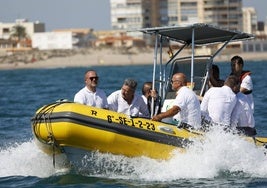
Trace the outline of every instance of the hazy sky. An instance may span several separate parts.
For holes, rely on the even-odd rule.
[[[40,22],[44,22],[46,27],[46,31],[50,31],[54,29],[65,28],[92,28],[96,30],[103,30],[111,28],[110,19],[110,7],[109,0],[1,0],[0,13],[0,22],[14,22],[15,19],[22,18],[26,18],[32,22],[39,20]],[[266,17],[267,0],[243,0],[243,6],[252,6],[256,8],[258,15],[258,20],[265,21]]]

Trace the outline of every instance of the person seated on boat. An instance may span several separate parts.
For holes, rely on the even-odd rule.
[[[84,75],[85,87],[83,88],[75,94],[74,98],[74,102],[80,103],[86,105],[102,108],[108,109],[108,106],[107,97],[104,91],[98,88],[97,87],[99,78],[95,70],[87,70]]]
[[[185,74],[181,73],[175,73],[172,77],[171,83],[172,85],[172,90],[176,91],[176,97],[173,103],[173,106],[165,112],[163,112],[157,115],[152,117],[152,120],[156,121],[160,121],[165,118],[170,117],[175,117],[173,118],[179,117],[179,119],[174,119],[176,120],[178,125],[193,127],[193,128],[198,129],[201,127],[201,117],[200,104],[198,99],[194,91],[193,91],[187,87],[187,80]]]
[[[149,117],[149,112],[147,106],[141,96],[135,93],[137,85],[137,82],[132,79],[129,78],[125,79],[121,89],[114,92],[109,95],[107,99],[109,105],[109,109],[117,112],[126,114],[130,116],[136,117],[140,116],[141,117]]]
[[[224,84],[224,80],[220,79],[220,74],[219,67],[217,65],[213,64],[212,65],[209,71],[209,79],[208,86],[209,88],[214,87],[222,87]],[[198,98],[201,102],[203,100],[203,96],[198,96]]]
[[[152,90],[152,82],[146,82],[143,84],[142,91],[142,97],[144,101],[147,105],[150,114],[151,116],[152,99],[154,99],[154,104],[153,115],[159,114],[161,111],[161,101],[162,101],[160,96],[158,95],[157,90]]]
[[[251,108],[254,113],[254,102],[252,92],[253,88],[253,84],[250,71],[245,71],[243,70],[244,62],[241,56],[233,56],[231,59],[231,75],[234,75],[238,77],[239,78],[241,83],[240,88],[240,92],[244,93],[247,97],[251,107]]]
[[[243,92],[238,92],[236,96],[237,96],[237,102],[233,111],[231,119],[231,127],[237,129],[239,132],[248,136],[254,136],[256,135],[255,122],[253,114],[253,112],[249,103],[248,99],[245,94],[241,93]]]
[[[224,84],[224,80],[220,79],[220,74],[219,67],[216,65],[214,64],[213,63],[209,73],[210,76],[209,81],[209,87],[222,87]]]
[[[203,119],[204,120],[202,121],[209,125],[204,125],[202,126],[216,125],[220,125],[224,126],[229,127],[231,122],[231,115],[236,104],[237,100],[236,95],[236,91],[238,91],[238,78],[235,76],[229,76],[226,80],[223,87],[211,87],[205,94],[202,101],[200,106],[201,108],[201,114]]]

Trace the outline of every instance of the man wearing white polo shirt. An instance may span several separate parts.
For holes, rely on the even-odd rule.
[[[109,106],[110,110],[111,110],[129,115],[129,116],[133,116],[138,117],[136,116],[145,117],[149,117],[149,112],[146,104],[141,96],[135,93],[136,87],[137,87],[137,83],[135,80],[131,79],[125,79],[121,89],[114,92],[109,95],[107,99]]]
[[[177,92],[176,94],[177,94],[172,107],[165,112],[163,112],[153,117],[152,120],[159,121],[160,121],[165,118],[170,117],[177,118],[177,120],[181,123],[189,125],[196,129],[199,129],[201,125],[201,120],[200,103],[195,93],[190,89],[185,85],[187,85],[187,81],[186,76],[182,73],[177,73],[175,74],[174,74],[171,81],[172,87],[173,90]]]
[[[74,98],[74,102],[80,103],[86,105],[102,108],[108,109],[107,97],[104,91],[98,88],[97,87],[99,77],[97,75],[96,71],[92,70],[87,70],[84,77],[85,85],[85,87],[80,90],[80,91],[76,93]]]
[[[241,132],[242,133],[248,136],[252,136],[256,135],[255,122],[252,109],[251,108],[249,101],[246,95],[241,92],[238,92],[237,95],[237,102],[233,111],[231,121],[231,127],[235,128]]]
[[[204,117],[206,121],[210,121],[214,125],[220,125],[224,126],[229,127],[231,122],[231,117],[232,113],[237,101],[236,94],[239,88],[238,78],[235,76],[229,76],[225,81],[224,86],[222,87],[213,87],[208,90],[205,94],[201,103],[201,109],[202,117]]]

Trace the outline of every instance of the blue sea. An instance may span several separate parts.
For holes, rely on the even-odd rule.
[[[62,166],[53,167],[52,158],[38,149],[33,140],[31,129],[30,119],[38,108],[46,104],[62,99],[72,100],[75,93],[85,85],[83,79],[86,68],[59,68],[55,69],[0,70],[0,187],[73,187],[77,188],[86,187],[156,187],[160,188],[167,187],[267,187],[267,158],[262,148],[257,148],[252,144],[231,134],[216,132],[211,132],[207,135],[208,139],[189,148],[187,153],[175,153],[174,157],[167,161],[159,161],[144,157],[138,158],[130,158],[108,154],[97,153],[87,156],[87,162],[78,171]],[[134,78],[139,82],[138,89],[139,94],[143,82],[152,80],[152,65],[89,67],[96,70],[100,76],[99,87],[105,90],[107,94],[120,88],[124,79],[128,77]],[[254,62],[245,62],[244,69],[251,70],[254,84],[255,116],[257,130],[259,136],[267,136],[267,97],[266,93],[267,83],[265,78],[267,71],[267,61],[256,61]],[[219,63],[222,80],[230,73],[230,63]]]

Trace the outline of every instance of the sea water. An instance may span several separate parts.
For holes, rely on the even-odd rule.
[[[58,164],[60,158],[56,160],[56,167],[53,166],[53,159],[38,149],[34,142],[30,123],[30,119],[38,108],[46,104],[51,103],[59,99],[65,99],[72,100],[75,93],[85,85],[83,79],[86,68],[59,68],[57,69],[8,70],[0,70],[0,187],[231,187],[260,187],[267,186],[267,157],[262,148],[257,148],[251,143],[218,129],[213,130],[207,134],[205,139],[189,147],[186,153],[174,153],[174,157],[167,161],[154,160],[145,157],[135,158],[130,158],[108,154],[92,153],[83,157],[83,166],[74,170],[63,164]],[[135,78],[138,82],[138,93],[141,93],[141,87],[143,82],[152,80],[152,65],[134,65],[130,66],[88,67],[96,70],[100,76],[99,85],[108,94],[120,88],[125,78]],[[244,69],[251,70],[254,84],[255,116],[257,130],[259,136],[267,136],[267,115],[266,92],[267,84],[265,77],[267,70],[267,62],[259,61],[257,62],[245,62]],[[222,80],[230,73],[230,63],[219,63]]]

